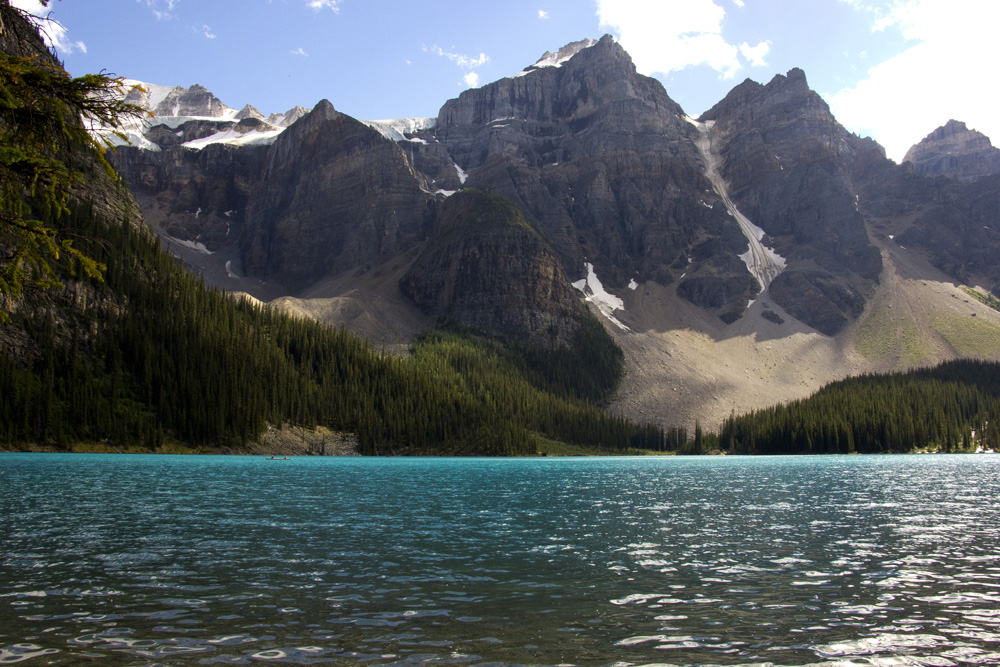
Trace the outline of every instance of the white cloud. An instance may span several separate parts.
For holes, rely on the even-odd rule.
[[[899,162],[909,147],[952,118],[961,121],[991,137],[995,144],[1000,142],[1000,115],[996,112],[1000,96],[988,75],[995,58],[996,25],[1000,25],[1000,3],[977,0],[907,0],[879,8],[858,0],[843,0],[858,10],[872,13],[872,31],[898,29],[906,39],[918,41],[898,54],[872,67],[855,86],[825,96],[838,120],[851,130],[867,133],[886,148],[888,156]]]
[[[741,67],[737,46],[726,42],[721,33],[721,24],[726,11],[710,0],[597,0],[597,15],[601,25],[617,33],[621,45],[628,51],[639,70],[647,75],[655,72],[668,73],[681,70],[694,65],[707,64],[727,78],[732,78]]]
[[[543,10],[539,10],[538,13],[538,18],[543,19],[548,19],[549,15],[547,11]]]
[[[745,4],[743,0],[733,0],[733,3],[739,8],[744,8]]]
[[[479,74],[473,70],[489,62],[490,58],[484,53],[480,53],[478,57],[473,57],[463,54],[446,51],[436,45],[431,47],[423,47],[424,51],[446,58],[460,68],[468,71],[462,78],[462,83],[468,87],[477,87],[479,83]]]
[[[301,47],[295,49],[290,51],[291,54],[299,56],[307,57],[308,53]]]
[[[461,68],[470,70],[488,63],[491,59],[486,54],[480,53],[478,57],[472,57],[462,54],[444,51],[440,46],[435,46],[428,48],[424,46],[424,50],[446,58]]]
[[[763,41],[754,46],[749,45],[747,42],[743,42],[739,47],[740,54],[749,62],[750,66],[754,67],[767,65],[765,59],[769,52],[770,48],[770,41]]]
[[[339,13],[341,0],[306,0],[306,5],[310,8],[317,12],[326,8],[331,9],[334,13]]]
[[[136,0],[137,3],[144,4],[150,9],[158,20],[169,19],[173,17],[171,13],[179,0]]]
[[[215,39],[216,36],[208,25],[203,24],[201,28],[197,31],[202,33],[207,39]]]
[[[65,55],[77,51],[87,53],[86,43],[78,40],[74,41],[69,38],[67,29],[56,21],[48,19],[49,10],[36,0],[11,0],[10,4],[14,7],[20,9],[37,18],[36,24],[47,46],[54,49],[60,54]]]

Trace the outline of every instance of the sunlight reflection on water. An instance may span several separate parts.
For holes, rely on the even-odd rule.
[[[87,659],[109,664],[485,664],[580,665],[709,664],[949,665],[1000,664],[1000,456],[582,459],[294,459],[278,468],[261,457],[186,457],[0,454],[0,664],[76,664]]]

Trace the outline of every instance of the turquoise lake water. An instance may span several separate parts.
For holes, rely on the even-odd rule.
[[[258,457],[0,454],[0,664],[200,665],[204,664],[463,665],[747,665],[945,665],[1000,664],[1000,455],[761,458],[727,457],[472,459],[297,458],[277,462]]]

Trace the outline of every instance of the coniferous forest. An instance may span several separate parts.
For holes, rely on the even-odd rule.
[[[969,451],[1000,448],[1000,364],[987,361],[960,360],[902,374],[865,375],[830,384],[809,398],[726,419],[719,432],[719,447],[724,451],[743,454],[858,453],[899,453],[917,451]]]
[[[364,454],[536,454],[539,437],[612,451],[650,450],[695,453],[717,450],[738,454],[887,453],[922,450],[959,451],[1000,447],[1000,364],[966,359],[904,374],[866,375],[831,384],[809,398],[728,418],[717,433],[689,440],[686,430],[630,423],[597,407],[614,392],[622,372],[621,351],[591,327],[583,326],[575,346],[545,355],[453,325],[418,337],[405,358],[382,353],[347,331],[305,320],[208,288],[175,261],[145,228],[107,223],[88,206],[78,206],[61,224],[77,238],[79,248],[107,267],[102,279],[78,275],[66,290],[40,290],[34,297],[44,304],[2,326],[23,332],[29,353],[6,346],[0,358],[0,442],[13,447],[39,444],[63,448],[82,441],[155,449],[171,441],[202,449],[239,448],[260,436],[270,423],[321,426],[356,434]]]
[[[614,450],[633,448],[661,450],[683,439],[683,432],[672,432],[670,442],[659,427],[637,425],[600,410],[594,403],[612,393],[622,372],[621,351],[591,327],[583,327],[576,347],[541,356],[465,330],[437,331],[415,340],[409,358],[382,354],[352,334],[311,321],[299,319],[207,287],[180,266],[148,231],[128,225],[109,225],[85,205],[61,222],[78,240],[78,247],[106,267],[103,280],[81,277],[73,289],[47,293],[53,304],[6,326],[21,327],[36,346],[34,354],[14,356],[7,350],[0,362],[0,441],[13,445],[31,443],[68,446],[79,441],[156,448],[168,440],[196,447],[238,447],[260,436],[270,423],[321,426],[356,434],[364,454],[413,453],[520,455],[536,453],[537,437]]]

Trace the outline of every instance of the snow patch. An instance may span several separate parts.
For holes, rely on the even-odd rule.
[[[468,173],[466,172],[460,167],[455,163],[454,165],[461,184],[465,183],[468,177]]]
[[[546,51],[538,61],[520,72],[512,78],[516,78],[524,76],[536,70],[549,67],[560,67],[583,49],[591,47],[597,44],[597,40],[591,39],[586,39],[568,44],[554,53]]]
[[[437,122],[437,118],[403,118],[399,119],[377,120],[361,120],[361,122],[376,130],[386,138],[396,142],[408,140],[405,135],[417,133],[422,130],[433,129]],[[424,141],[415,139],[408,139],[412,141]]]
[[[127,136],[125,140],[113,135],[107,128],[97,127],[88,128],[94,133],[110,142],[113,146],[130,145],[157,153],[161,150],[159,146],[145,138],[144,134],[150,128],[162,125],[174,131],[177,136],[181,136],[180,126],[192,121],[205,121],[214,123],[235,122],[239,120],[240,111],[224,105],[224,110],[217,116],[204,116],[178,115],[179,108],[176,104],[169,113],[130,121],[121,131]],[[286,128],[282,125],[271,131],[242,133],[235,130],[221,131],[208,137],[184,143],[183,146],[198,150],[212,144],[221,143],[238,145],[269,144]],[[164,102],[172,93],[184,93],[183,87],[160,86],[126,78],[125,83],[129,90],[125,99],[152,112]],[[272,118],[283,120],[285,115],[272,114]],[[298,108],[289,110],[288,114],[298,111],[306,111]],[[137,87],[144,89],[144,93],[137,91]]]
[[[637,289],[638,285],[638,283],[634,280],[636,279],[631,279],[628,288],[633,291]]]
[[[762,244],[762,240],[765,234],[764,230],[753,223],[737,209],[729,197],[726,184],[718,170],[718,158],[713,151],[711,131],[715,121],[700,122],[686,115],[685,120],[695,126],[699,132],[696,143],[705,165],[706,176],[725,205],[729,214],[737,220],[741,230],[748,241],[748,250],[738,256],[746,265],[749,272],[758,280],[763,292],[787,265],[786,260],[772,249]]]
[[[245,145],[270,145],[285,128],[261,132],[254,131],[248,132],[240,132],[235,129],[231,129],[216,133],[206,137],[180,144],[185,147],[199,150],[209,145],[216,144]]]
[[[225,264],[225,269],[228,277],[232,279],[238,279],[241,277],[232,271],[232,260],[228,260]]]
[[[587,262],[585,265],[587,270],[587,277],[571,283],[573,287],[585,294],[585,300],[596,305],[599,311],[609,320],[624,331],[629,331],[629,328],[616,319],[613,315],[614,310],[624,310],[624,303],[622,299],[606,291],[596,274],[592,263]]]
[[[210,255],[214,254],[201,242],[180,239],[167,235],[166,237],[169,243],[173,243],[195,251],[201,254]]]
[[[125,79],[124,84],[137,95],[143,95],[135,88],[141,88],[145,90],[144,100],[143,106],[151,110],[156,108],[159,104],[163,102],[170,93],[175,91],[178,88],[174,86],[164,86],[147,83],[132,79]]]

